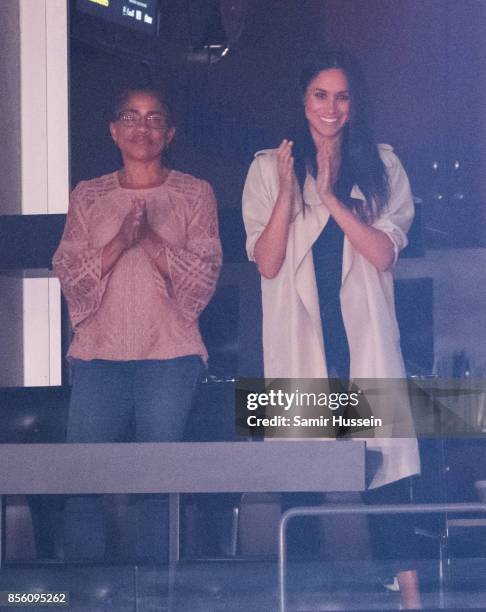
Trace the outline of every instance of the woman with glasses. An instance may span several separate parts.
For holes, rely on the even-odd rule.
[[[309,64],[301,74],[301,126],[294,140],[284,140],[277,149],[258,152],[248,172],[243,197],[243,209],[249,258],[256,262],[261,278],[263,310],[263,341],[265,377],[272,379],[339,379],[338,387],[346,391],[349,378],[361,385],[367,378],[372,388],[380,387],[383,395],[393,390],[382,404],[386,425],[389,437],[380,437],[379,431],[367,443],[370,471],[365,499],[368,503],[406,502],[410,477],[420,472],[418,448],[414,435],[406,384],[399,382],[387,386],[387,379],[403,379],[405,375],[394,305],[392,268],[407,242],[406,235],[413,218],[413,200],[405,170],[389,145],[376,145],[370,131],[364,97],[365,86],[353,60],[346,53],[330,51]],[[386,558],[401,558],[395,567],[400,585],[403,607],[419,607],[420,600],[413,560],[413,525],[404,517],[385,517],[376,518],[377,532],[381,532],[380,551]],[[373,408],[382,398],[374,399]]]
[[[214,292],[222,260],[217,221],[217,204],[209,183],[167,167],[164,156],[174,136],[175,129],[167,102],[156,90],[138,88],[126,91],[118,98],[110,128],[111,135],[121,154],[123,165],[118,171],[79,184],[72,193],[64,235],[52,262],[68,305],[74,336],[68,353],[73,369],[73,382],[66,442],[113,442],[126,440],[127,430],[133,425],[136,442],[160,442],[181,440],[197,382],[207,355],[199,330],[198,318]],[[65,554],[68,559],[102,560],[105,552],[105,533],[101,497],[80,496],[67,498],[65,517]],[[166,514],[165,499],[150,495],[140,502],[138,554],[156,561],[164,558],[166,541],[162,521]]]

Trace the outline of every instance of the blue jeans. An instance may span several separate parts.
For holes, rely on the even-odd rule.
[[[113,361],[99,360],[85,361],[75,360],[73,366],[73,383],[66,441],[70,443],[103,442],[125,442],[129,430],[134,427],[134,437],[136,442],[172,442],[181,440],[202,366],[201,358],[197,354],[166,360]],[[106,535],[102,496],[83,496],[68,496],[65,505],[64,534],[64,551],[66,560],[102,561],[105,553]],[[161,562],[166,559],[168,513],[166,497],[158,495],[151,495],[140,498],[137,529],[137,552],[139,556]]]

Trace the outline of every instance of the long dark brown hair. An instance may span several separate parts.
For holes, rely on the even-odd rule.
[[[369,224],[376,219],[388,201],[389,193],[388,177],[373,136],[368,115],[367,90],[363,76],[353,57],[344,50],[330,50],[315,58],[303,69],[300,79],[301,92],[303,97],[310,83],[322,71],[330,69],[341,69],[347,78],[350,96],[351,109],[350,120],[343,129],[342,146],[342,158],[340,174],[347,173],[347,181],[359,187],[366,199],[363,203],[357,204],[355,199],[351,205],[349,200],[344,203],[355,208],[360,218]],[[313,177],[317,176],[316,148],[302,107],[301,124],[295,137],[294,152],[295,170],[302,194],[306,176],[309,171]]]

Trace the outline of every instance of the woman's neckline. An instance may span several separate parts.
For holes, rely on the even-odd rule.
[[[120,178],[120,174],[122,171],[122,169],[115,171],[115,177],[118,187],[121,189],[129,191],[145,191],[159,188],[164,185],[168,182],[173,172],[173,170],[169,168],[166,168],[166,172],[164,176],[162,181],[154,184],[141,187],[134,187],[124,186]]]

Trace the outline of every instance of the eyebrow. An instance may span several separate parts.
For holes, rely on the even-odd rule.
[[[126,112],[138,114],[140,115],[141,114],[139,110],[130,108],[124,108],[126,109],[122,109],[118,112],[122,113]],[[148,115],[156,115],[165,116],[164,112],[160,110],[150,110],[145,114]]]
[[[319,87],[315,87],[315,90],[313,91],[317,91],[327,93],[330,91]],[[350,90],[341,90],[334,93],[339,94],[344,94],[342,93],[350,94]]]

